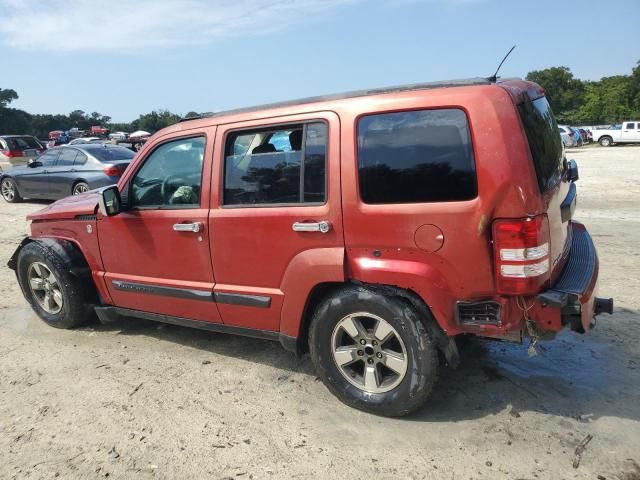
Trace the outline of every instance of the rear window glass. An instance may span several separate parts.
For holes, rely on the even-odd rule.
[[[370,204],[459,201],[476,198],[477,190],[474,159],[469,128],[465,113],[459,109],[434,109],[363,116],[358,123],[358,158],[360,194],[363,201]]]
[[[106,163],[114,161],[129,160],[133,159],[135,153],[128,149],[123,147],[102,147],[98,148],[94,148],[88,149],[86,151],[96,158],[101,162],[106,162]]]
[[[7,143],[10,150],[40,149],[43,148],[36,138],[27,136],[25,137],[16,137],[4,139]]]
[[[563,165],[563,153],[562,142],[558,130],[558,126],[551,110],[549,103],[544,96],[533,101],[526,101],[518,107],[528,142],[536,173],[540,191],[544,193],[557,184],[561,177]]]

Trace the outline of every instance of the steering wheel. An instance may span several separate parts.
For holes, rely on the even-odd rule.
[[[169,191],[169,184],[174,183],[180,183],[180,185],[188,185],[187,180],[183,177],[178,176],[176,175],[165,178],[161,185],[161,194],[162,198],[165,203],[169,201],[170,197],[177,189],[177,188],[172,191]]]

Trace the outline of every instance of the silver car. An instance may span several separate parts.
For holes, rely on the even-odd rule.
[[[558,125],[558,130],[562,139],[565,148],[576,147],[578,146],[578,143],[575,132],[569,126],[565,125]]]
[[[34,159],[39,155],[46,150],[46,147],[39,142],[35,137],[26,135],[2,135],[0,138],[0,171],[6,171],[15,166],[25,165]]]

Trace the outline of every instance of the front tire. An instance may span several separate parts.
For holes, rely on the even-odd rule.
[[[19,253],[17,264],[17,273],[19,282],[25,298],[40,318],[52,327],[69,329],[78,326],[86,322],[93,315],[89,299],[91,295],[90,287],[69,272],[69,266],[52,250],[37,242],[31,242],[24,246]]]
[[[6,176],[0,183],[0,191],[2,195],[3,199],[9,203],[19,203],[22,199],[18,191],[17,186],[12,178]]]
[[[612,145],[612,138],[607,136],[603,137],[599,140],[600,145],[604,147],[608,147]]]
[[[439,367],[437,350],[416,309],[405,299],[354,286],[344,288],[333,294],[320,304],[315,313],[310,327],[309,344],[311,357],[319,376],[332,393],[347,405],[375,414],[394,417],[404,416],[415,411],[425,403],[437,380]]]

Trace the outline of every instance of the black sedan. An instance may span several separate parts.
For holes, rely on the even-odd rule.
[[[26,166],[12,168],[0,174],[0,193],[6,202],[17,202],[24,198],[57,199],[116,183],[135,155],[131,150],[116,145],[88,144],[56,147],[48,150]]]

